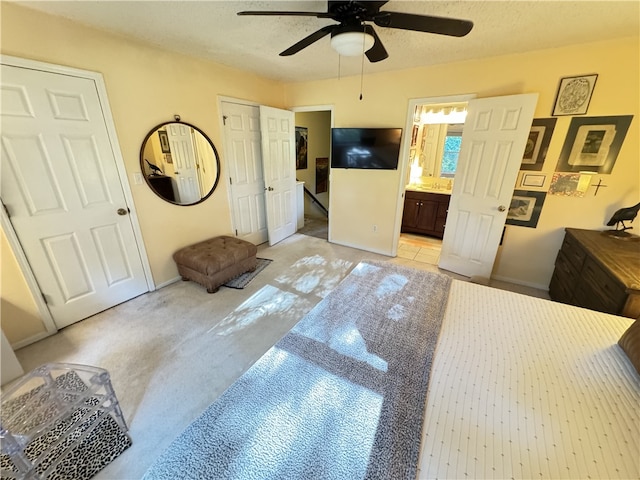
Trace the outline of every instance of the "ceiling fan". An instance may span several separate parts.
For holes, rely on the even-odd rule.
[[[379,10],[387,1],[330,1],[326,12],[280,11],[240,11],[237,15],[282,16],[308,16],[331,19],[340,23],[326,26],[311,34],[280,53],[280,56],[289,56],[299,52],[313,43],[330,34],[332,47],[341,55],[356,56],[365,53],[370,62],[378,62],[387,58],[388,54],[373,27],[365,22],[371,22],[380,27],[399,29],[461,37],[469,33],[473,26],[472,21],[442,17],[385,11]]]

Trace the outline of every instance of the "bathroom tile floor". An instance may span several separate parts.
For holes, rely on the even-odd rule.
[[[442,242],[442,240],[437,238],[406,233],[401,233],[398,246],[397,255],[398,257],[433,265],[437,265],[439,259]]]

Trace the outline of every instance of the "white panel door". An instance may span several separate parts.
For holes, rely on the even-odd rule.
[[[479,276],[490,278],[496,255],[532,121],[538,96],[537,94],[518,95],[471,100],[468,105],[468,113],[463,130],[462,143],[444,234],[439,267],[466,276]]]
[[[147,283],[119,177],[111,144],[94,80],[24,68],[2,65],[1,141],[2,145],[0,193],[18,238],[57,327],[61,328],[147,291]]]
[[[293,112],[269,107],[260,106],[260,117],[262,140],[262,153],[266,192],[266,207],[269,244],[273,245],[296,232],[296,182],[295,173],[296,169],[295,160],[295,118]]]
[[[230,179],[230,192],[233,220],[237,237],[257,245],[266,242],[268,238],[265,203],[265,188],[261,150],[260,113],[258,106],[242,105],[223,101],[222,108],[224,119],[225,143]]]
[[[201,200],[195,152],[191,130],[189,126],[177,122],[168,124],[166,128],[173,162],[175,179],[179,197],[177,201],[183,204],[189,204],[197,202]]]

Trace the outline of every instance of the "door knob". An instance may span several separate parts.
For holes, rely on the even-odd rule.
[[[506,208],[504,205],[500,205],[498,208],[498,211],[503,212],[507,209]]]
[[[123,215],[127,215],[128,212],[127,209],[121,208],[120,207],[117,211],[118,215],[125,216]]]
[[[274,189],[273,188],[269,186],[268,189],[268,191],[273,191]]]

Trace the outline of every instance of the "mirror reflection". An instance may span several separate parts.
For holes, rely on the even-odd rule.
[[[211,195],[218,183],[220,171],[220,166],[218,154],[211,140],[198,128],[188,123],[175,121],[163,123],[150,131],[143,142],[140,155],[141,169],[148,186],[160,197],[169,202],[179,205],[191,205],[199,203]]]

